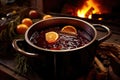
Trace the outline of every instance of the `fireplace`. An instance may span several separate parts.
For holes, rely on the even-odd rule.
[[[51,0],[49,3],[49,0],[44,0],[43,3],[43,12],[46,13],[55,13],[68,15],[75,16],[82,18],[85,18],[97,20],[105,20],[113,22],[116,21],[114,22],[119,22],[120,20],[119,13],[120,15],[120,9],[119,11],[120,5],[120,1],[118,0],[64,0],[66,1],[62,0]]]
[[[119,11],[120,5],[120,0],[49,0],[51,1],[47,0],[25,0],[22,4],[23,0],[14,0],[13,1],[15,1],[16,4],[17,2],[17,5],[22,6],[28,6],[29,8],[33,8],[39,10],[37,11],[47,13],[49,12],[54,13],[65,14],[73,16],[76,16],[81,18],[85,18],[99,20],[106,20],[119,21],[120,17],[119,15],[120,13],[120,9]],[[10,5],[13,4],[15,2],[10,2],[11,0],[10,0],[5,3],[7,4]],[[5,4],[4,2],[3,4],[3,0],[0,1],[0,5],[2,7],[1,5],[5,5]]]
[[[41,11],[47,14],[51,14],[53,16],[62,16],[73,17],[85,20],[91,23],[104,24],[110,26],[110,27],[113,31],[113,32],[118,33],[120,34],[119,32],[120,28],[119,29],[120,23],[119,24],[120,20],[120,9],[119,11],[120,5],[120,0],[64,0],[66,1],[62,0],[51,0],[49,3],[49,0],[45,0],[41,1],[43,2],[42,8],[43,8],[42,10],[44,11]],[[117,26],[117,29],[114,27],[112,26]],[[84,12],[84,14],[80,14],[83,12]],[[114,30],[113,28],[115,28],[115,31]],[[116,31],[117,30],[117,32]]]

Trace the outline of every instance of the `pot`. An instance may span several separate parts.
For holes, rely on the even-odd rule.
[[[68,78],[68,74],[70,79],[70,80],[72,79],[71,76],[77,77],[78,75],[85,74],[87,73],[92,65],[96,51],[97,46],[102,42],[109,38],[111,34],[111,32],[109,28],[103,25],[99,24],[91,24],[83,20],[75,18],[65,17],[54,17],[49,19],[43,20],[41,20],[35,23],[26,31],[25,36],[25,40],[23,39],[15,39],[12,44],[15,50],[16,50],[22,54],[28,57],[40,57],[40,60],[44,62],[46,64],[51,64],[48,66],[55,67],[51,69],[54,69],[55,75],[58,74],[62,77],[61,79],[63,80],[65,79],[67,80],[66,77]],[[79,26],[81,28],[86,32],[81,35],[88,37],[92,37],[91,41],[88,43],[84,45],[77,48],[64,50],[55,50],[45,49],[38,46],[34,44],[30,41],[30,38],[35,31],[49,28],[50,26],[52,27],[56,25],[60,25],[61,24],[67,24],[75,26]],[[30,50],[31,48],[33,52],[28,52],[24,50],[19,47],[18,43],[22,42],[21,43],[23,42],[29,46],[30,46]],[[97,38],[98,34],[97,33],[97,27],[99,27],[105,30],[107,33],[106,35],[98,39]],[[60,77],[58,78],[60,79]],[[55,66],[52,66],[53,65]],[[64,77],[64,79],[63,78]]]

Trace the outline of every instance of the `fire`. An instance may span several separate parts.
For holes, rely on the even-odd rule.
[[[96,14],[101,14],[101,12],[98,6],[99,6],[95,1],[91,0],[87,0],[83,6],[81,7],[83,8],[79,8],[77,11],[77,15],[78,17],[87,18],[91,19],[92,18],[92,14],[98,13]]]

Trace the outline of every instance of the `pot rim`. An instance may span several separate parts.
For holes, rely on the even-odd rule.
[[[80,19],[68,17],[52,17],[54,18],[50,18],[45,20],[41,20],[37,22],[36,22],[29,27],[25,33],[25,39],[28,44],[33,47],[39,50],[47,51],[54,52],[68,52],[78,50],[86,47],[93,43],[96,39],[97,35],[97,32],[93,25],[86,21]],[[90,26],[93,30],[95,34],[92,40],[88,43],[82,46],[76,48],[63,50],[52,50],[40,47],[34,44],[30,41],[28,37],[28,33],[31,29],[32,27],[41,22],[49,20],[53,20],[54,19],[72,19],[83,22],[84,23]]]

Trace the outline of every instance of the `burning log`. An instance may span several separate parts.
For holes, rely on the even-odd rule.
[[[94,8],[92,6],[85,14],[85,18],[87,18],[91,15],[92,15]]]

